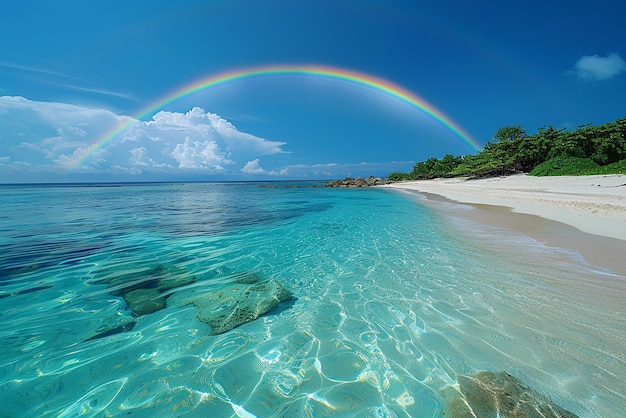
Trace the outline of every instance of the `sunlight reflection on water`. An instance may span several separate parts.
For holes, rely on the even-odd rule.
[[[291,416],[440,416],[445,413],[448,389],[458,387],[457,376],[481,370],[507,370],[562,406],[583,416],[610,416],[626,406],[624,339],[623,311],[603,308],[603,301],[582,297],[580,291],[609,279],[623,284],[625,278],[585,268],[563,251],[547,248],[531,240],[454,217],[454,205],[440,207],[453,216],[445,221],[417,199],[382,190],[265,189],[252,185],[231,186],[198,184],[88,190],[15,190],[1,205],[16,215],[2,220],[0,309],[4,326],[0,331],[0,398],[9,416],[108,415],[132,415]],[[167,307],[138,317],[115,291],[160,280],[182,280],[195,277],[182,288],[212,291],[251,277],[278,280],[295,298],[251,322],[219,335],[211,335],[211,327],[197,319],[194,306]],[[563,283],[576,281],[577,290],[572,293]],[[181,288],[170,288],[161,295],[175,295]],[[46,205],[53,208],[50,214],[37,209]],[[84,199],[74,206],[76,192]],[[222,215],[229,220],[211,223]]]

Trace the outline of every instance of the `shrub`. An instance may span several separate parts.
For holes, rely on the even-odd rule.
[[[599,167],[597,174],[626,174],[626,159],[622,159],[621,161],[614,162],[614,163]]]
[[[533,176],[562,176],[566,175],[573,176],[594,174],[600,167],[599,165],[589,158],[582,158],[562,155],[562,156],[552,158],[536,166],[529,174]]]

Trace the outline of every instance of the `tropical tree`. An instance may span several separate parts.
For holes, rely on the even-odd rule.
[[[603,165],[610,164],[626,158],[626,117],[617,121],[613,124],[607,124],[595,127],[592,137],[593,151],[590,157],[597,163]]]
[[[521,138],[528,136],[522,124],[517,125],[505,126],[498,129],[494,135],[494,139],[499,142],[512,141]]]
[[[537,134],[520,138],[515,142],[518,142],[516,157],[516,162],[520,169],[527,172],[531,171],[534,167],[550,158],[550,153],[564,129],[558,130],[551,126],[540,128]]]
[[[436,177],[432,174],[435,166],[438,162],[438,158],[432,157],[424,161],[419,162],[414,166],[410,176],[415,179],[424,179]]]
[[[408,177],[414,179],[464,175],[479,176],[502,175],[519,171],[528,172],[543,165],[536,173],[568,173],[578,175],[586,173],[623,173],[626,166],[626,117],[611,123],[595,126],[589,124],[578,126],[575,130],[567,132],[550,126],[540,128],[537,134],[528,135],[522,125],[505,126],[497,130],[492,141],[486,143],[482,151],[476,154],[456,157],[450,154],[445,155],[442,159],[432,158],[416,163]],[[393,173],[395,178],[401,177],[400,173]]]

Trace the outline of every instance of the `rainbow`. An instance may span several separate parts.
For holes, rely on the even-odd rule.
[[[157,112],[174,103],[197,92],[238,80],[274,75],[303,75],[338,80],[380,91],[407,103],[425,113],[452,133],[475,152],[481,148],[477,141],[452,120],[428,102],[407,90],[386,80],[366,74],[338,68],[312,65],[287,65],[283,66],[270,66],[246,68],[217,74],[206,77],[186,85],[163,97],[156,102],[144,108],[127,120],[117,125],[97,138],[90,146],[86,148],[74,162],[70,169],[78,168],[88,157],[114,139],[139,120],[150,118]]]

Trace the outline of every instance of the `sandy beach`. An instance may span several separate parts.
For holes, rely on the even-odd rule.
[[[440,179],[394,183],[383,187],[416,191],[426,194],[437,195],[456,202],[471,204],[482,210],[474,214],[476,219],[520,231],[547,244],[572,249],[582,254],[590,263],[610,268],[618,273],[626,274],[626,264],[622,258],[626,251],[626,175],[539,177],[515,175],[511,176],[472,180],[462,178]],[[546,219],[564,224],[560,228]],[[512,216],[511,211],[515,214],[536,215],[532,217],[522,215]]]

